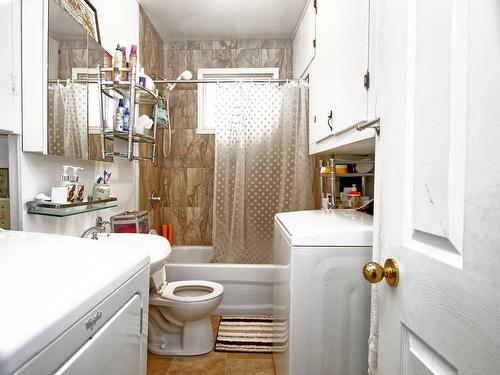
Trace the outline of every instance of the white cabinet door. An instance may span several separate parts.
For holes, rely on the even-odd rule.
[[[321,143],[333,136],[344,131],[356,123],[366,119],[368,92],[364,85],[364,77],[368,68],[369,13],[370,5],[369,0],[330,0],[319,2],[316,27],[317,48],[315,62],[316,83],[311,90],[317,91],[314,108],[316,119],[316,124],[310,124],[318,129],[312,133],[311,143]]]
[[[64,375],[109,374],[136,375],[141,373],[141,328],[142,320],[141,299],[139,295],[136,295],[124,306],[56,372],[56,375]]]
[[[500,367],[500,198],[498,194],[500,155],[500,128],[497,120],[500,116],[500,7],[498,0],[469,1],[449,0],[387,0],[380,2],[380,33],[377,38],[381,68],[378,90],[382,124],[377,159],[381,174],[378,180],[380,194],[376,199],[381,200],[380,219],[381,256],[377,261],[393,258],[400,264],[400,282],[396,288],[391,288],[384,282],[378,285],[380,322],[378,364],[378,374],[390,375],[443,374],[498,375]]]
[[[16,1],[8,0],[0,3],[0,23],[1,27],[0,38],[0,44],[6,50],[6,54],[0,59],[0,105],[2,116],[2,120],[0,123],[0,132],[8,132],[16,134],[20,134],[21,130],[21,75],[20,67],[21,63],[20,38],[21,19],[20,12],[20,2]]]
[[[315,2],[314,0],[310,0],[305,9],[303,15],[296,32],[293,42],[293,62],[294,78],[300,78],[302,77],[313,60],[315,56],[315,44],[316,22],[316,15]]]

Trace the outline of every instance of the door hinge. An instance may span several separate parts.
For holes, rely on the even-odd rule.
[[[370,86],[370,75],[368,70],[364,76],[364,87],[368,90]]]
[[[313,42],[313,48],[316,48],[316,39],[314,39]]]
[[[317,0],[314,0],[313,2],[313,6],[315,10],[315,13],[317,13],[318,8],[317,4]]]

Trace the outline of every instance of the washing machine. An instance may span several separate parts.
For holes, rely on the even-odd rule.
[[[352,210],[311,211],[280,213],[275,216],[273,298],[273,356],[277,375],[301,375],[305,374],[326,375],[361,375],[367,373],[369,323],[370,315],[370,285],[363,280],[362,266],[372,258],[373,216]]]
[[[0,374],[128,374],[146,374],[147,346],[147,322],[149,287],[149,258],[147,253],[118,244],[66,236],[12,231],[0,231],[0,293],[2,297],[2,306],[0,310]]]

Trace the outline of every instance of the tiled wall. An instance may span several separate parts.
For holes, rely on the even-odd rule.
[[[146,74],[156,76],[163,74],[163,42],[142,8],[139,8],[139,62],[144,68]],[[146,162],[141,162],[139,169],[139,209],[150,211],[149,219],[152,227],[156,227],[162,223],[162,209],[151,210],[149,199],[152,189],[160,190],[160,179],[161,169],[159,163],[153,164]],[[148,106],[141,106],[140,113],[147,113],[151,116],[151,108]],[[149,146],[141,146],[141,155],[149,152]]]
[[[172,148],[170,156],[164,158],[160,150],[158,154],[160,158],[158,164],[160,171],[159,176],[153,167],[148,167],[147,178],[150,182],[146,190],[154,188],[160,192],[163,205],[160,216],[157,208],[152,215],[154,221],[160,219],[161,223],[174,224],[174,243],[178,245],[212,245],[212,216],[215,151],[215,136],[196,134],[197,116],[197,91],[195,85],[178,85],[171,95],[170,104],[172,123]],[[178,41],[164,43],[164,77],[175,80],[182,71],[190,70],[196,78],[198,68],[214,68],[279,67],[281,78],[292,77],[292,48],[290,40],[231,40],[227,41]]]

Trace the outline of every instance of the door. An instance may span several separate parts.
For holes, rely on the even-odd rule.
[[[380,139],[377,152],[379,173],[378,188],[380,230],[379,234],[380,262],[392,257],[399,263],[400,279],[398,287],[391,288],[384,282],[377,285],[379,295],[378,374],[486,374],[500,374],[500,163],[500,125],[500,3],[496,0],[473,1],[445,0],[391,0],[379,2],[378,14],[379,80],[379,113],[382,119]]]

